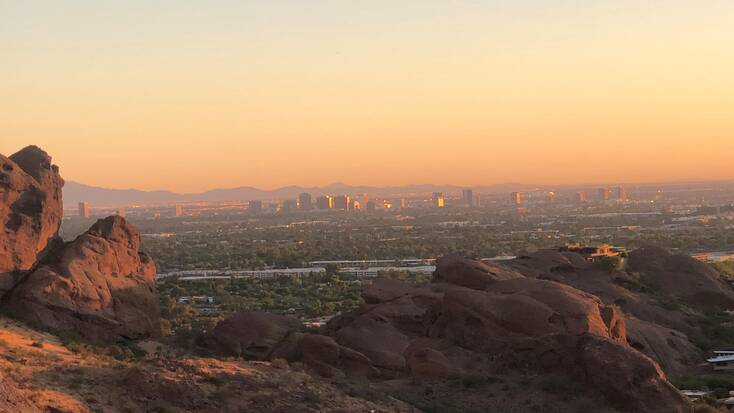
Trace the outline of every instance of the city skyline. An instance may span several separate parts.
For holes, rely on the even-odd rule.
[[[162,2],[93,3],[80,1],[3,2],[0,24],[4,62],[0,69],[4,84],[0,109],[1,153],[13,153],[30,142],[45,148],[63,168],[65,179],[112,188],[168,189],[183,192],[250,185],[269,189],[289,185],[322,186],[338,180],[383,186],[423,182],[449,182],[469,186],[509,182],[545,184],[593,182],[639,182],[734,179],[729,157],[734,149],[734,125],[729,108],[734,107],[734,43],[734,2],[717,0],[702,5],[683,1],[605,1],[593,2],[537,1],[503,2],[379,1],[364,3],[324,1],[238,2],[188,3],[172,8]]]

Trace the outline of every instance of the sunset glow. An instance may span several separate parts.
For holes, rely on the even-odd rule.
[[[0,1],[0,153],[9,154],[33,142],[53,154],[66,179],[107,187],[193,191],[245,185],[267,188],[289,185],[323,185],[338,181],[356,184],[391,185],[428,182],[473,185],[512,182],[565,184],[570,183],[734,179],[734,1],[688,1],[396,1],[149,2],[35,1]]]

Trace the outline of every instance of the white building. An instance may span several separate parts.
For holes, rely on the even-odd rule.
[[[715,356],[706,360],[712,366],[714,370],[718,371],[727,370],[734,370],[734,351],[714,351]]]
[[[681,390],[681,393],[692,401],[696,401],[709,396],[713,394],[714,393],[710,391],[692,390]]]

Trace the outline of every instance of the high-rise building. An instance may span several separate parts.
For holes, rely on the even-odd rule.
[[[510,196],[510,199],[512,203],[515,207],[520,207],[522,203],[522,193],[520,192],[512,192]]]
[[[473,192],[473,190],[469,188],[465,188],[467,189],[463,189],[463,201],[465,205],[470,206],[474,206],[475,204],[475,200]]]
[[[407,208],[406,207],[406,200],[403,198],[396,198],[398,199],[393,199],[391,202],[391,209],[395,210],[399,210]]]
[[[260,200],[252,200],[254,201],[249,201],[248,206],[248,211],[252,213],[258,213],[262,212],[263,208],[263,202]]]
[[[445,198],[443,193],[439,192],[434,192],[432,195],[432,203],[435,208],[444,208],[445,206]]]
[[[586,202],[586,193],[582,191],[576,193],[575,196],[576,203],[580,206],[583,206]]]
[[[282,201],[281,210],[283,212],[292,212],[298,209],[298,200],[296,199],[288,199]]]
[[[342,210],[346,211],[350,209],[349,208],[351,200],[349,195],[339,195],[341,196],[336,196],[334,199],[334,209]]]
[[[313,207],[311,194],[307,193],[303,192],[305,193],[301,193],[298,197],[298,208],[302,210],[311,210]]]
[[[604,188],[599,188],[597,192],[598,193],[597,197],[598,201],[603,203],[608,201],[610,197],[610,192],[609,188],[603,187]]]
[[[374,200],[369,200],[366,204],[366,210],[371,211],[375,211],[377,206]]]
[[[316,207],[320,210],[326,210],[333,209],[334,207],[334,200],[331,196],[325,195],[326,196],[321,196],[316,199]]]
[[[125,208],[120,208],[116,211],[116,215],[120,217],[125,218],[126,216],[126,212]]]
[[[556,198],[556,193],[552,191],[551,191],[549,192],[548,192],[546,196],[547,196],[546,200],[549,205],[551,205],[555,204]]]
[[[353,211],[360,210],[362,205],[361,205],[360,201],[356,199],[353,199],[349,201],[348,205],[348,209],[349,211]]]
[[[618,203],[622,204],[626,204],[628,200],[628,197],[626,191],[622,186],[615,188],[615,197]]]
[[[183,209],[181,205],[176,205],[175,208],[175,217],[181,217],[183,214]]]
[[[78,203],[78,213],[80,218],[85,219],[89,219],[91,215],[90,213],[90,209],[89,204],[85,201],[83,201]]]

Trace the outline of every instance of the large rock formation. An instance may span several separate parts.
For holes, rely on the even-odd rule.
[[[639,273],[650,287],[692,308],[704,311],[720,311],[734,308],[734,290],[721,280],[720,274],[710,266],[688,256],[672,254],[661,248],[648,246],[633,251],[629,254],[628,267],[629,272]]]
[[[523,278],[496,283],[489,292],[462,288],[450,289],[445,295],[441,305],[435,308],[435,321],[428,331],[429,337],[448,338],[457,345],[477,351],[490,352],[513,340],[559,334],[591,334],[624,343],[626,338],[623,318],[616,307],[604,306],[598,298],[564,285],[548,281]]]
[[[155,267],[153,261],[145,254],[140,251],[140,234],[125,219],[115,216],[99,220],[86,232],[73,241],[54,249],[36,270],[25,276],[9,294],[1,308],[15,317],[33,324],[42,325],[57,331],[75,331],[93,342],[110,342],[121,339],[137,339],[147,337],[157,332],[159,327],[159,306],[155,289]]]
[[[627,338],[631,346],[651,358],[657,361],[663,370],[669,373],[681,373],[700,363],[703,358],[702,352],[690,341],[686,335],[676,330],[665,327],[633,317],[626,318]]]
[[[123,339],[137,339],[156,334],[159,329],[159,309],[155,285],[155,267],[152,260],[140,250],[140,234],[121,217],[110,217],[99,221],[86,232],[70,243],[63,243],[58,235],[63,209],[61,192],[64,182],[48,154],[33,145],[7,158],[0,155],[0,223],[3,227],[0,239],[0,308],[22,320],[57,331],[71,331],[96,342],[108,342]]]
[[[610,406],[625,412],[684,413],[691,412],[691,407],[687,399],[666,379],[664,374],[657,364],[632,348],[596,335],[582,334],[584,335],[561,335],[547,336],[512,344],[512,351],[507,353],[506,359],[511,361],[510,367],[520,368],[525,367],[541,373],[565,374],[568,378],[582,385],[586,388],[579,388],[579,393],[592,388],[603,395]]]
[[[703,314],[734,308],[734,291],[713,268],[688,256],[674,255],[661,248],[648,246],[632,251],[623,269],[611,272],[585,260],[578,254],[571,252],[541,251],[504,263],[527,277],[556,281],[595,295],[608,305],[617,305],[628,315],[626,320],[628,341],[633,347],[655,360],[669,374],[678,374],[703,361],[703,351],[692,342],[705,342],[701,327]]]
[[[44,253],[50,243],[57,235],[63,213],[61,190],[65,181],[60,177],[58,167],[52,164],[51,158],[47,153],[35,146],[29,146],[8,158],[0,155],[0,222],[2,234],[0,238],[0,297],[13,286],[22,272],[30,270]]]
[[[276,347],[292,332],[302,331],[304,327],[298,319],[268,313],[256,312],[239,312],[218,323],[211,333],[199,339],[199,345],[213,353],[229,356],[242,357],[253,360],[267,360]]]
[[[457,255],[450,255],[438,259],[436,265],[436,271],[434,275],[434,281],[439,282],[443,282],[475,289],[483,289],[493,284],[498,281],[524,277],[522,275],[509,269],[484,262],[474,260]]]
[[[232,330],[226,336],[235,337],[248,336],[249,340],[235,339],[227,354],[246,354],[241,350],[245,343],[266,343],[267,350],[256,354],[303,362],[321,374],[329,376],[360,373],[380,380],[414,376],[414,381],[387,380],[388,386],[402,386],[400,391],[409,391],[413,383],[434,379],[441,385],[466,376],[470,383],[477,377],[498,377],[559,375],[566,382],[578,385],[569,396],[583,396],[595,401],[595,406],[630,411],[682,413],[691,410],[688,402],[667,380],[657,364],[628,344],[624,316],[616,306],[604,304],[598,297],[557,282],[525,277],[516,272],[457,257],[440,260],[434,282],[425,287],[416,287],[392,280],[377,280],[363,292],[364,303],[359,309],[332,319],[323,331],[328,337],[298,332],[295,325],[276,329],[277,334],[258,334],[257,339],[251,339],[252,331],[260,331],[250,314],[247,323],[225,320],[216,330]],[[449,396],[456,399],[470,399],[492,394],[466,388]],[[494,402],[485,398],[481,405],[492,408]],[[278,340],[262,340],[263,335]],[[643,337],[635,330],[635,337]]]
[[[379,375],[379,370],[374,367],[371,359],[355,350],[339,344],[332,338],[324,335],[296,332],[292,332],[274,348],[270,358],[275,359],[281,358],[291,362],[302,362],[322,376],[331,377],[342,375],[346,373],[356,376],[374,377]]]

